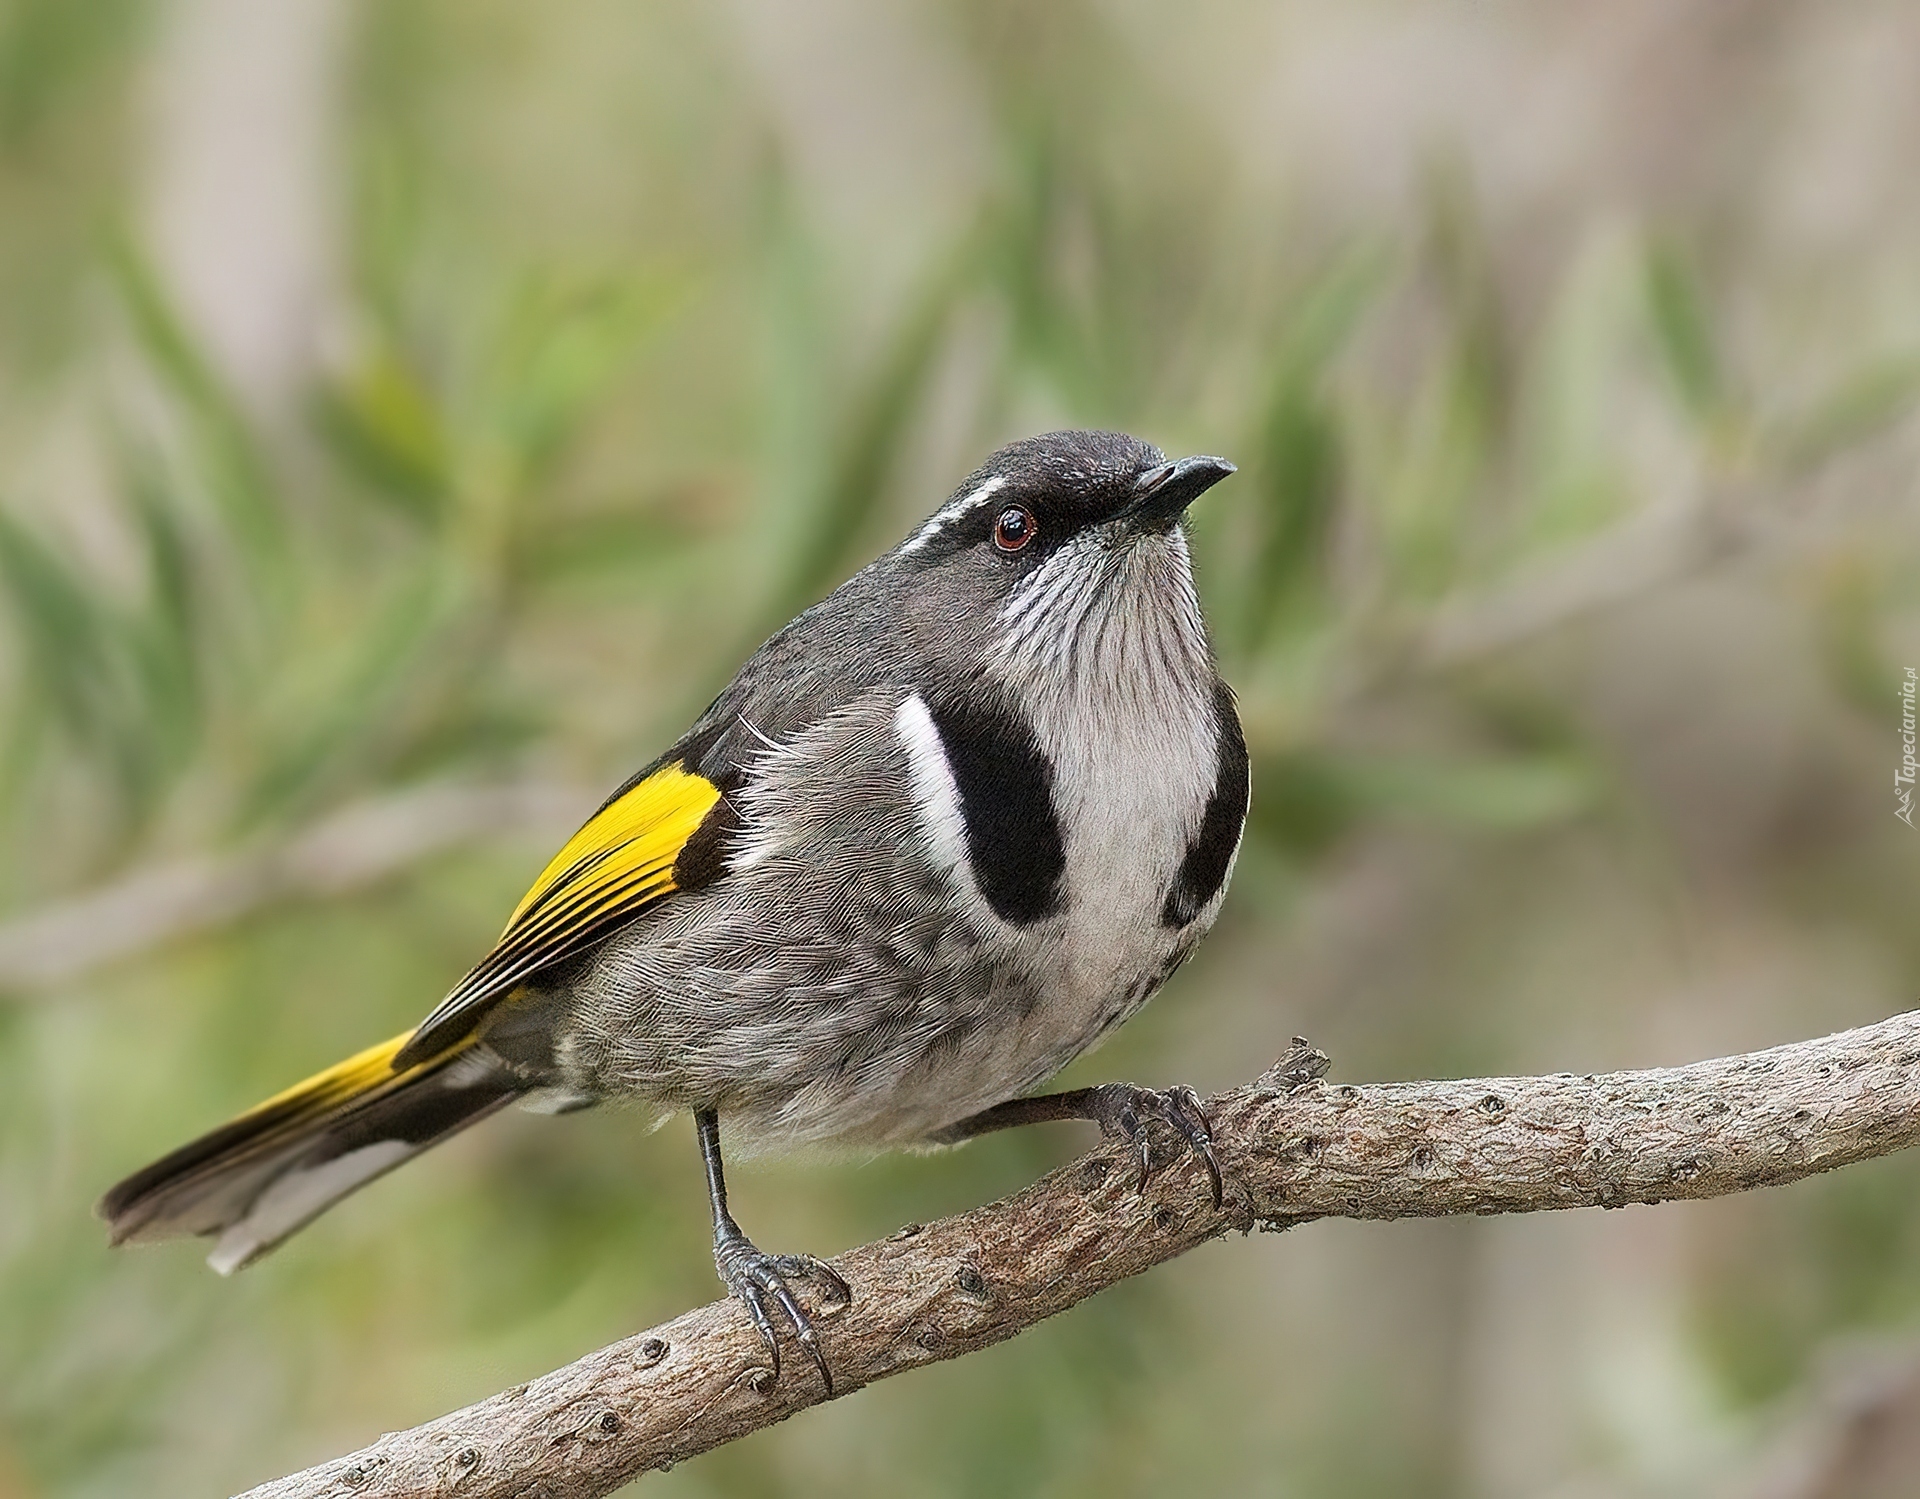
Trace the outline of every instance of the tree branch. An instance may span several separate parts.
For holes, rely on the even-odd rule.
[[[855,1292],[850,1306],[819,1308],[815,1320],[841,1391],[1004,1340],[1104,1289],[1235,1229],[1284,1228],[1319,1217],[1374,1218],[1518,1212],[1703,1198],[1780,1184],[1920,1142],[1920,1011],[1868,1027],[1748,1055],[1638,1072],[1352,1086],[1318,1082],[1326,1060],[1301,1043],[1255,1084],[1208,1100],[1229,1200],[1215,1211],[1198,1161],[1161,1141],[1148,1190],[1137,1194],[1127,1152],[1107,1145],[1003,1200],[926,1227],[912,1225],[833,1261]],[[777,1384],[742,1308],[722,1300],[604,1349],[548,1375],[345,1457],[254,1489],[242,1499],[531,1499],[587,1499],[789,1417],[823,1398],[816,1376],[794,1349]]]

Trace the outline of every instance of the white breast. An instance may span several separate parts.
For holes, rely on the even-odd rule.
[[[1218,772],[1219,734],[1212,667],[1182,538],[1178,532],[1140,542],[1116,562],[1124,575],[1106,580],[1093,607],[1080,615],[1055,660],[1015,659],[1018,692],[1054,769],[1054,800],[1066,854],[1065,903],[1057,955],[1058,999],[1047,1002],[1049,1040],[1077,1051],[1144,1000],[1143,985],[1160,976],[1183,936],[1160,921],[1165,898],[1204,815]]]
[[[1210,693],[1186,693],[1175,703],[1150,703],[1096,680],[1066,710],[1037,725],[1041,742],[1055,766],[1054,796],[1065,844],[1069,979],[1092,992],[1130,981],[1145,968],[1157,967],[1171,949],[1173,935],[1161,922],[1162,909],[1175,874],[1197,832],[1217,774],[1218,732]]]

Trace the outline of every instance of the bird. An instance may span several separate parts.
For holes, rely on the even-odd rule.
[[[615,790],[536,877],[494,945],[418,1025],[283,1092],[122,1180],[99,1204],[113,1243],[191,1235],[211,1237],[210,1265],[225,1275],[250,1263],[351,1192],[511,1102],[555,1113],[623,1099],[664,1118],[691,1114],[708,1178],[715,1270],[750,1316],[779,1379],[782,1331],[800,1344],[831,1396],[833,1376],[798,1285],[827,1307],[854,1293],[822,1259],[759,1250],[728,1211],[722,1142],[734,1151],[826,1146],[863,1150],[950,1145],[996,1129],[1050,1120],[1089,1119],[1136,1155],[1143,1190],[1152,1161],[1148,1123],[1157,1120],[1204,1163],[1216,1205],[1223,1187],[1208,1120],[1193,1091],[1114,1082],[1048,1094],[1034,1091],[1142,1008],[1212,927],[1228,887],[1250,803],[1249,758],[1232,691],[1221,678],[1196,591],[1185,521],[1188,505],[1236,469],[1212,455],[1171,461],[1154,445],[1122,433],[1062,430],[1002,446],[911,534],[772,635],[670,748]]]

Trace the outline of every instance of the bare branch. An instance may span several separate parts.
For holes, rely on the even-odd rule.
[[[816,1322],[842,1391],[1003,1340],[1110,1286],[1234,1229],[1279,1228],[1330,1215],[1366,1219],[1517,1212],[1704,1198],[1783,1183],[1920,1142],[1920,1011],[1861,1029],[1749,1055],[1637,1072],[1347,1086],[1311,1081],[1313,1053],[1298,1049],[1254,1085],[1215,1097],[1207,1105],[1229,1187],[1226,1209],[1213,1210],[1200,1165],[1171,1148],[1144,1195],[1137,1193],[1125,1153],[1108,1146],[1002,1201],[847,1252],[833,1263],[855,1291],[850,1306],[822,1309]],[[462,1499],[587,1499],[789,1417],[822,1399],[819,1383],[799,1356],[775,1384],[744,1312],[723,1300],[599,1351],[567,1367],[413,1430],[388,1435],[359,1453],[253,1489],[244,1499],[412,1499],[457,1494]]]
[[[591,810],[592,798],[571,788],[538,783],[491,785],[441,784],[372,798],[345,807],[281,842],[224,856],[191,857],[135,873],[109,886],[0,922],[0,991],[25,991],[52,986],[165,943],[215,930],[278,900],[335,896],[365,887],[461,843],[516,832],[550,835],[576,823]]]

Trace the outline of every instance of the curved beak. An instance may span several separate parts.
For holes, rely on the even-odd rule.
[[[1155,467],[1142,474],[1135,484],[1136,497],[1125,513],[1126,519],[1143,531],[1166,531],[1176,524],[1190,504],[1213,485],[1237,471],[1233,463],[1215,456],[1196,456]]]

